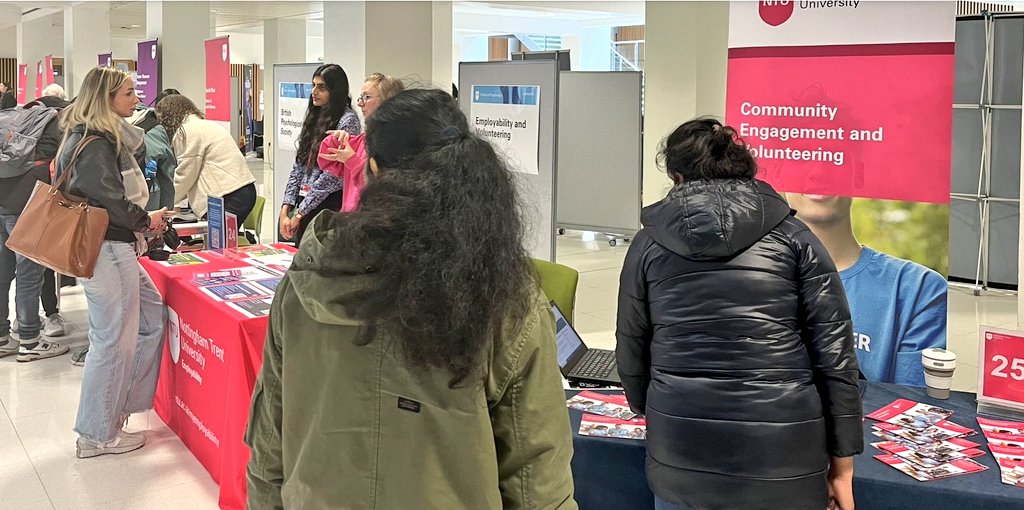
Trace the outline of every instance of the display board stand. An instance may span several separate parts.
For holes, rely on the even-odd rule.
[[[476,124],[471,114],[473,86],[539,86],[539,115],[537,155],[537,175],[520,172],[514,172],[524,206],[526,233],[524,245],[531,257],[551,261],[555,260],[555,206],[557,197],[556,182],[558,147],[559,70],[557,60],[535,60],[529,61],[495,62],[460,62],[459,73],[460,107],[467,116],[471,128]],[[533,156],[519,155],[524,158]]]
[[[559,84],[559,119],[556,221],[560,233],[565,229],[592,231],[611,235],[610,244],[616,245],[616,237],[631,238],[640,228],[643,135],[642,116],[642,72],[580,72],[562,71]]]
[[[274,92],[269,99],[264,97],[265,106],[264,113],[264,144],[273,144],[273,192],[267,201],[273,205],[270,210],[275,213],[279,210],[284,196],[284,191],[296,157],[296,146],[278,143],[279,118],[278,101],[282,83],[311,83],[313,74],[321,64],[317,63],[301,63],[299,64],[273,64],[272,77],[274,85]],[[275,220],[275,232],[280,230]]]

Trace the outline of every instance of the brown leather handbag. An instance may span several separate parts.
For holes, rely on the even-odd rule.
[[[88,278],[93,276],[100,249],[105,237],[109,221],[107,210],[89,205],[86,201],[59,190],[60,186],[68,181],[68,190],[75,162],[84,148],[99,137],[89,136],[78,142],[66,169],[52,186],[38,180],[30,198],[6,242],[6,246],[13,251],[43,266],[65,275]]]

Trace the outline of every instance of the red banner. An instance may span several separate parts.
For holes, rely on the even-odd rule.
[[[20,106],[27,102],[26,91],[28,79],[27,68],[27,64],[18,64],[19,76],[17,86],[17,101]]]
[[[44,59],[45,85],[50,85],[55,83],[55,80],[53,64],[53,55],[46,55]],[[40,94],[41,97],[41,91]]]
[[[876,2],[844,3],[744,2],[731,5],[726,121],[749,144],[760,167],[759,176],[780,191],[948,204],[950,185],[954,56],[952,8],[942,5]],[[823,32],[822,26],[836,27]]]
[[[35,93],[34,98],[38,98],[42,96],[42,91],[44,86],[43,82],[44,80],[43,65],[43,61],[37,61],[37,70],[35,86]]]
[[[205,112],[206,118],[213,121],[230,122],[230,107],[231,101],[230,78],[229,37],[206,40],[206,79]]]

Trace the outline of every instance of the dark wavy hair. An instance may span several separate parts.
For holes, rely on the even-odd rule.
[[[490,144],[472,132],[453,98],[442,90],[407,90],[384,102],[369,120],[366,137],[367,155],[378,164],[379,174],[370,176],[356,212],[336,215],[332,221],[335,254],[371,264],[379,274],[374,286],[344,297],[342,303],[350,315],[367,323],[357,342],[368,345],[379,328],[399,339],[406,362],[413,368],[446,370],[453,386],[474,375],[482,375],[486,357],[507,331],[520,331],[537,282],[523,244],[524,232],[520,199],[512,174]]]
[[[329,100],[327,105],[323,107],[314,106],[312,96],[308,100],[307,109],[297,146],[296,162],[305,165],[311,161],[315,161],[315,155],[328,130],[336,129],[339,122],[346,109],[351,107],[352,102],[350,94],[348,77],[343,68],[336,64],[323,64],[316,69],[312,76],[322,78],[329,93]]]
[[[661,142],[658,154],[658,163],[677,184],[680,180],[719,179],[753,179],[757,172],[757,165],[746,144],[738,138],[735,130],[713,118],[701,117],[687,122],[679,126]]]
[[[197,107],[188,97],[178,94],[170,94],[161,99],[157,104],[156,109],[157,118],[160,123],[165,129],[168,136],[172,141],[180,129],[185,119],[189,115],[195,115],[200,118],[205,118],[204,114]],[[182,139],[184,140],[185,134],[182,130]]]

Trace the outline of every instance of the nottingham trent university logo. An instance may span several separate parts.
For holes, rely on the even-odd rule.
[[[778,26],[787,21],[793,14],[795,5],[795,1],[759,1],[759,14],[762,20],[769,25],[774,26]]]

